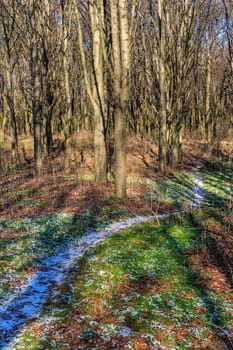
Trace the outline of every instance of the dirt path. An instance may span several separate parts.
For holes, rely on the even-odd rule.
[[[8,350],[13,349],[11,343],[21,332],[27,325],[28,321],[35,318],[39,318],[43,306],[49,298],[53,296],[55,285],[63,280],[67,272],[75,262],[79,258],[87,251],[101,241],[123,229],[127,229],[134,225],[156,219],[164,219],[170,216],[182,213],[182,210],[169,213],[152,216],[139,216],[111,224],[103,230],[88,232],[74,243],[69,249],[55,256],[50,257],[45,260],[42,267],[37,273],[33,275],[28,283],[18,293],[13,295],[2,303],[0,307],[0,349]],[[195,174],[196,179],[193,188],[193,197],[191,203],[191,208],[196,208],[201,205],[204,198],[203,182],[203,178],[199,169],[202,165],[198,165]]]

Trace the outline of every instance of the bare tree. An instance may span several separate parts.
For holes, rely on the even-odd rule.
[[[80,16],[80,8],[75,6],[78,28],[79,46],[86,89],[92,106],[94,122],[94,148],[95,170],[95,180],[100,183],[106,181],[107,171],[107,159],[105,138],[106,134],[105,126],[106,114],[106,99],[105,95],[106,91],[106,84],[104,74],[104,68],[106,64],[104,55],[105,49],[105,35],[104,4],[103,0],[94,1],[90,0],[88,3],[88,10],[90,22],[90,26],[91,54],[91,63],[92,71],[88,70],[87,59],[87,54],[84,47],[85,45],[84,38]]]
[[[42,109],[41,102],[41,90],[40,67],[40,63],[39,61],[41,52],[40,51],[41,47],[40,42],[40,36],[41,26],[39,22],[40,15],[36,0],[29,0],[29,15],[31,28],[31,41],[30,45],[31,53],[31,66],[32,88],[32,104],[33,124],[34,146],[35,173],[38,178],[41,174],[42,166],[42,155],[41,132],[41,127],[42,117],[41,113]]]
[[[71,156],[71,151],[72,143],[71,145],[72,127],[72,97],[70,81],[70,74],[72,61],[71,60],[71,46],[70,42],[71,38],[72,9],[72,1],[66,1],[60,0],[60,37],[61,43],[62,63],[64,82],[65,100],[64,102],[65,106],[64,129],[64,136],[65,158],[65,169],[68,170],[70,166]]]
[[[18,35],[17,31],[15,30],[17,18],[16,19],[17,13],[16,9],[17,5],[16,2],[13,0],[8,5],[5,1],[1,0],[0,3],[0,23],[2,35],[3,62],[4,70],[3,76],[4,81],[3,82],[4,88],[2,89],[3,93],[4,100],[7,107],[9,118],[11,141],[11,154],[13,162],[18,163],[18,140],[16,120],[15,98],[16,82],[14,77],[16,61],[15,46],[17,41]]]
[[[129,34],[128,11],[127,0],[110,0],[111,22],[112,47],[113,63],[113,90],[114,112],[114,119],[115,151],[115,193],[117,197],[122,198],[126,197],[126,162],[125,158],[126,146],[126,122],[129,97],[130,55]]]
[[[232,75],[233,73],[233,4],[231,0],[222,0],[223,6],[224,6],[225,18],[225,28],[227,37],[229,54],[229,59],[231,67]]]
[[[158,67],[159,69],[159,76],[160,98],[160,102],[159,125],[159,168],[161,172],[166,173],[167,169],[167,100],[166,102],[167,94],[166,79],[165,62],[166,56],[165,58],[166,35],[166,27],[168,28],[169,25],[166,10],[166,5],[163,0],[158,1],[159,37],[158,59],[159,63]]]

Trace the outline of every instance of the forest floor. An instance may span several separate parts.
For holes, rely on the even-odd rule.
[[[163,220],[159,218],[134,226],[118,226],[122,229],[112,236],[98,243],[98,238],[87,250],[84,244],[80,255],[71,254],[74,259],[66,268],[66,274],[57,270],[59,284],[55,277],[53,283],[48,287],[54,291],[42,299],[38,309],[33,311],[26,304],[24,311],[28,308],[32,315],[6,338],[0,325],[0,348],[5,349],[163,349],[233,349],[233,298],[232,167],[230,143],[224,143],[210,154],[201,142],[187,142],[184,146],[184,164],[176,171],[171,171],[165,178],[157,172],[157,145],[147,140],[130,140],[127,154],[128,174],[128,200],[119,200],[114,197],[114,188],[112,180],[112,168],[109,169],[109,182],[104,185],[96,185],[93,180],[93,165],[92,148],[86,134],[77,141],[77,153],[74,158],[73,171],[67,174],[63,170],[63,161],[58,149],[54,151],[40,179],[36,181],[33,176],[30,139],[21,140],[21,167],[15,171],[9,167],[9,155],[4,148],[1,153],[0,244],[0,317],[4,317],[4,310],[17,307],[13,302],[16,294],[24,296],[31,293],[30,289],[23,291],[23,287],[28,286],[39,272],[47,273],[45,261],[53,263],[52,275],[56,269],[56,259],[83,238],[85,243],[87,231],[95,237],[96,232],[103,232],[112,222],[111,231],[117,232],[115,221],[132,219],[139,215],[147,216],[180,211],[180,213]],[[202,175],[204,179],[205,200],[202,206],[191,207],[195,193],[195,166],[203,163]],[[40,288],[47,288],[45,275],[42,276]],[[5,323],[10,322],[5,314]]]
[[[121,208],[123,212],[149,213],[166,212],[170,209],[174,209],[173,203],[167,197],[166,189],[163,185],[164,177],[158,171],[158,149],[156,143],[147,138],[139,139],[129,136],[127,150],[127,172],[128,176],[127,187],[128,200],[118,201],[114,196],[113,169],[113,152],[110,146],[108,152],[109,156],[108,183],[99,185],[94,182],[93,169],[94,165],[93,150],[91,135],[83,132],[73,142],[78,150],[72,154],[71,171],[68,173],[64,171],[64,157],[59,140],[55,140],[55,148],[44,165],[41,177],[37,180],[33,175],[33,139],[28,137],[23,137],[19,140],[20,166],[15,170],[10,162],[9,142],[5,141],[0,144],[0,217],[6,218],[23,217],[35,217],[39,215],[57,212],[82,212],[87,209],[93,212],[103,210],[110,211],[115,208]],[[195,164],[217,162],[221,159],[232,161],[233,143],[229,141],[223,142],[207,150],[205,142],[191,140],[183,143],[183,162],[179,169],[170,169],[168,176],[176,178],[183,172],[179,181],[185,182],[185,172],[194,172]],[[155,197],[155,188],[151,189],[148,182],[156,180],[158,184],[157,197]]]

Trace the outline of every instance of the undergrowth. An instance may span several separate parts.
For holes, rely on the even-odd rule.
[[[219,289],[212,283],[219,272],[217,267],[208,269],[208,276],[206,276],[206,265],[197,261],[196,253],[203,254],[202,232],[199,228],[193,229],[191,225],[191,216],[182,216],[160,225],[154,224],[141,225],[115,235],[99,245],[84,256],[70,275],[66,282],[60,285],[57,296],[46,308],[46,316],[51,321],[45,326],[42,321],[43,332],[39,338],[36,334],[36,330],[41,326],[41,320],[30,327],[24,334],[23,344],[30,345],[30,349],[165,349],[192,349],[197,348],[224,349],[224,343],[228,343],[228,337],[233,331],[233,295],[230,289]],[[220,275],[226,288],[227,285],[224,275]],[[16,345],[15,349],[21,348]]]
[[[153,222],[149,224],[139,225],[114,235],[92,249],[81,258],[70,272],[65,281],[58,286],[56,296],[48,302],[40,319],[31,322],[21,336],[13,342],[15,350],[28,348],[32,350],[47,349],[177,349],[231,349],[233,345],[232,341],[233,327],[233,295],[229,272],[219,258],[220,251],[215,252],[219,245],[219,234],[225,232],[231,235],[228,219],[232,214],[231,198],[232,194],[232,173],[230,169],[212,171],[204,170],[206,199],[203,207],[189,213],[170,218],[163,222]]]

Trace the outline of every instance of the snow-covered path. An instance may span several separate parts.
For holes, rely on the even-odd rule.
[[[12,349],[11,342],[19,331],[25,328],[28,321],[33,318],[39,318],[43,306],[50,296],[52,296],[54,284],[61,282],[69,269],[75,262],[79,258],[88,250],[106,238],[118,232],[123,229],[126,229],[136,224],[143,223],[155,219],[163,219],[173,215],[184,212],[180,210],[164,214],[152,216],[139,216],[110,224],[109,226],[102,230],[89,232],[80,238],[67,250],[55,256],[50,257],[45,260],[41,269],[31,277],[30,281],[18,292],[3,302],[0,308],[0,349],[8,350]],[[196,179],[193,188],[193,197],[191,201],[191,207],[194,208],[200,206],[204,198],[203,179],[201,172],[197,170],[195,174]]]
[[[195,178],[193,190],[193,194],[194,194],[191,202],[191,206],[194,208],[196,208],[200,206],[204,199],[204,195],[205,195],[203,186],[204,186],[202,173],[200,171],[196,171],[195,174]]]

